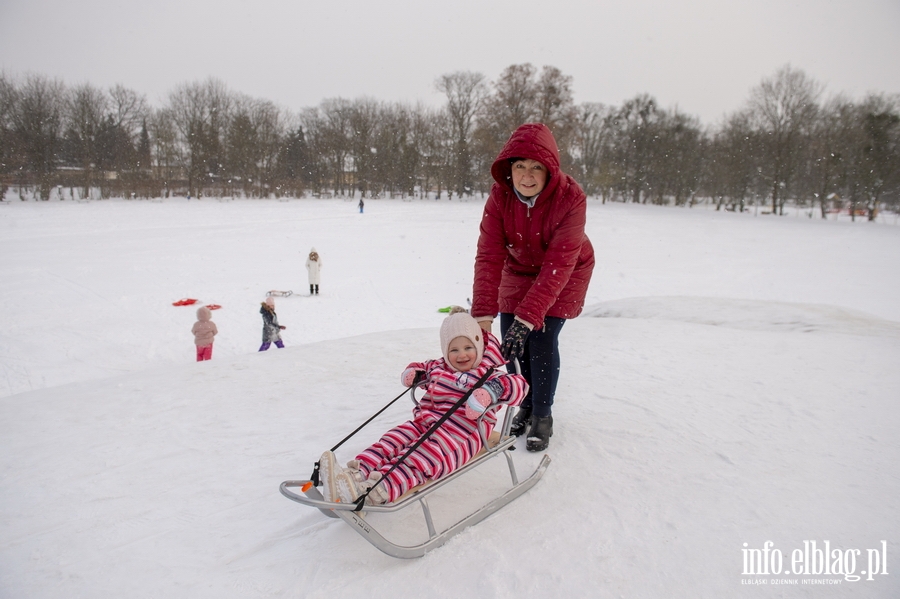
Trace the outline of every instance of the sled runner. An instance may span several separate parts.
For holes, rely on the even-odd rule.
[[[267,297],[289,297],[294,293],[290,290],[271,290],[266,293]]]
[[[349,504],[326,501],[319,488],[317,462],[310,480],[289,480],[281,483],[280,492],[289,499],[308,506],[317,508],[326,516],[343,520],[375,547],[386,554],[398,558],[416,558],[442,545],[465,528],[480,522],[526,492],[538,482],[548,467],[551,459],[545,454],[536,469],[524,480],[519,480],[511,453],[517,438],[509,434],[513,410],[507,410],[502,425],[487,438],[482,423],[484,415],[495,411],[502,406],[498,402],[490,405],[478,419],[478,429],[481,435],[483,448],[480,452],[460,468],[444,477],[412,489],[393,502],[381,505],[364,505],[365,495],[355,504]],[[511,487],[467,516],[440,532],[436,530],[427,496],[490,460],[501,455],[505,456],[511,479]],[[387,538],[377,531],[371,521],[367,520],[363,511],[374,514],[398,512],[417,502],[422,508],[428,535],[427,541],[411,545],[402,545]],[[404,391],[337,445],[334,450],[406,393]],[[468,397],[484,380],[480,380],[460,401],[458,405],[462,405]],[[414,385],[409,388],[413,402],[417,403],[415,392],[418,386]],[[436,429],[443,421],[438,421]]]

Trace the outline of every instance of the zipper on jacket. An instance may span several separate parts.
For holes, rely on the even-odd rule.
[[[518,198],[521,203],[525,205],[527,210],[526,217],[530,219],[530,210],[534,205],[536,201],[537,195],[530,198],[526,198],[513,188],[513,192],[514,196]]]

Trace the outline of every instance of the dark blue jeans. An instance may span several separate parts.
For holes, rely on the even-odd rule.
[[[521,373],[528,383],[530,388],[522,403],[523,408],[532,407],[533,415],[543,417],[551,415],[560,369],[560,359],[558,343],[558,337],[566,319],[555,317],[545,317],[544,324],[540,330],[531,332],[527,335],[524,353],[520,361]],[[501,340],[514,320],[514,314],[500,313]]]

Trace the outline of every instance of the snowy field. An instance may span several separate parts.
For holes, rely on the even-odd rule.
[[[314,460],[400,391],[398,376],[408,362],[438,356],[439,309],[471,296],[472,264],[482,201],[369,200],[362,215],[352,200],[232,201],[170,199],[162,202],[2,203],[0,216],[0,597],[358,597],[876,597],[900,597],[900,367],[900,228],[889,221],[866,223],[590,202],[588,230],[598,258],[584,316],[568,323],[561,336],[563,363],[548,472],[535,488],[502,511],[419,560],[395,560],[380,553],[344,524],[280,496],[281,480],[308,477]],[[459,508],[491,499],[507,476],[498,462],[435,494],[430,507],[450,524],[466,513]],[[185,296],[223,306],[212,315],[219,328],[212,362],[195,363],[191,331],[196,308],[171,306]],[[296,295],[275,302],[287,348],[261,353],[259,304],[268,289],[292,289]],[[336,453],[344,461],[408,414],[409,402],[398,403]],[[425,530],[418,513],[369,516],[378,529],[408,537]],[[744,559],[769,541],[771,563],[782,556],[780,574],[748,575]],[[304,262],[311,245],[323,256],[321,296],[309,298]],[[826,575],[811,560],[827,543],[834,555]],[[521,473],[535,467],[542,454],[514,453]]]

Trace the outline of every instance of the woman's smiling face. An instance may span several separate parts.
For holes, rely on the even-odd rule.
[[[547,181],[547,170],[545,166],[538,161],[531,159],[516,160],[511,166],[513,184],[516,190],[525,197],[529,198],[538,195],[544,188]]]

